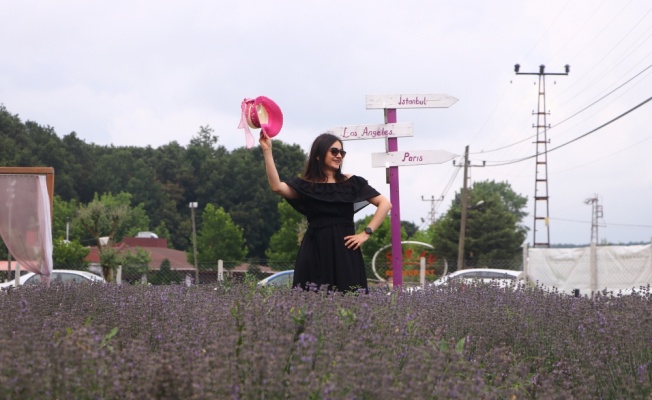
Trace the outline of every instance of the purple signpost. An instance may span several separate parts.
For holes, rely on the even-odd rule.
[[[397,165],[388,167],[390,191],[390,202],[392,203],[391,218],[391,231],[392,267],[393,287],[398,288],[402,286],[402,256],[400,216],[399,170]],[[396,109],[392,108],[385,108],[384,113],[385,123],[397,123]],[[386,153],[398,151],[398,138],[388,138],[386,142]]]
[[[330,131],[344,140],[371,139],[386,138],[386,153],[372,153],[372,167],[385,167],[388,171],[388,179],[390,187],[390,200],[392,204],[391,217],[391,239],[393,287],[398,288],[402,287],[402,262],[399,175],[398,166],[402,166],[443,163],[457,156],[456,155],[442,150],[430,151],[410,151],[398,152],[398,137],[413,136],[413,129],[411,124],[397,124],[397,108],[448,108],[459,100],[446,94],[402,94],[398,95],[366,95],[366,109],[384,109],[384,126],[351,126],[334,128]]]

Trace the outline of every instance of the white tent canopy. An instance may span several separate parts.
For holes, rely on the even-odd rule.
[[[585,292],[608,290],[615,291],[648,285],[652,285],[652,244],[646,245],[618,246],[599,246],[576,248],[528,248],[524,270],[531,281],[550,287],[555,287],[564,293],[569,293],[576,289]]]

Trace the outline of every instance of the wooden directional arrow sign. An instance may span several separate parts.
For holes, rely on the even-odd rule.
[[[458,101],[458,99],[447,94],[400,94],[396,95],[366,95],[366,109],[390,109],[423,108],[448,108]]]
[[[413,123],[393,123],[391,124],[369,125],[362,125],[348,126],[332,128],[329,132],[339,137],[343,140],[353,140],[376,139],[399,137],[413,137]]]
[[[372,153],[372,167],[376,168],[380,167],[405,166],[431,164],[441,164],[450,160],[458,156],[458,155],[442,150],[412,150],[408,151],[400,151],[384,153]]]

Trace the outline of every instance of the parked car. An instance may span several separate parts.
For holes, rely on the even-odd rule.
[[[285,286],[289,287],[292,285],[294,272],[293,270],[287,270],[285,271],[281,271],[269,276],[266,278],[258,282],[258,286]]]
[[[102,283],[106,282],[104,278],[87,271],[69,270],[59,269],[61,270],[53,270],[50,276],[50,282],[53,283]],[[20,285],[28,285],[41,283],[41,276],[32,272],[29,272],[20,276]],[[14,278],[14,280],[0,284],[0,290],[6,290],[15,287],[16,283]]]
[[[507,286],[514,285],[515,287],[518,282],[523,280],[524,276],[522,271],[509,270],[503,269],[478,268],[474,269],[469,269],[459,270],[446,275],[438,279],[432,283],[432,286],[439,286],[456,282],[469,283],[473,282],[496,283],[501,286]]]

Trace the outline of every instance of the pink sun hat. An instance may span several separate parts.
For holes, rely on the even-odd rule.
[[[241,104],[241,109],[242,113],[240,123],[238,127],[245,130],[246,142],[247,148],[253,147],[255,140],[249,128],[260,128],[262,133],[264,133],[270,138],[279,134],[283,124],[283,115],[281,109],[275,102],[265,96],[260,96],[254,99],[245,98]]]

